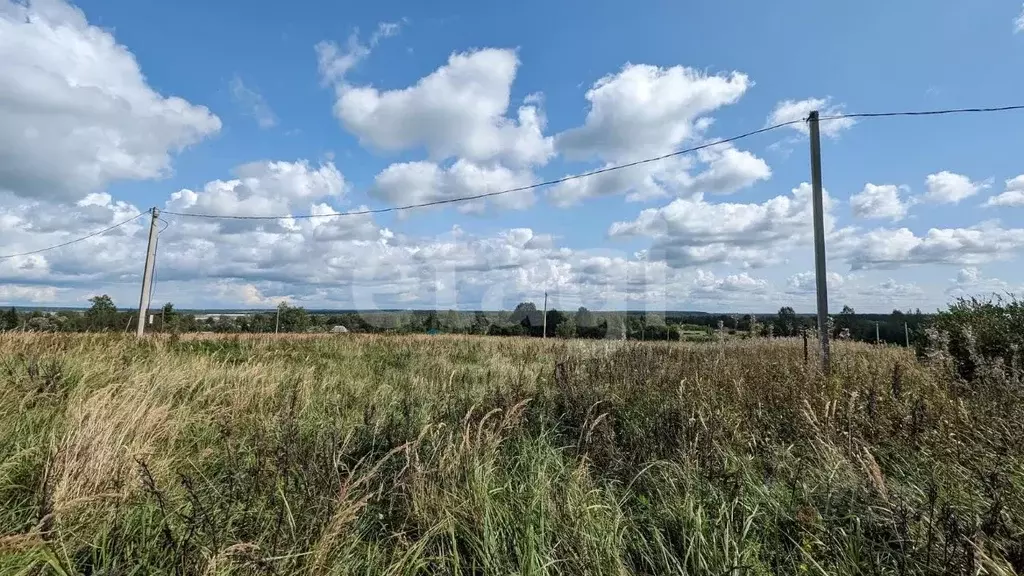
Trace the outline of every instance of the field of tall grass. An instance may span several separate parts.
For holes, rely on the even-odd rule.
[[[804,362],[802,342],[753,340],[700,344],[573,341],[452,336],[170,339],[135,340],[105,335],[0,334],[0,574],[595,574],[1012,574],[1024,570],[1024,397],[1018,374],[981,369],[967,382],[941,353],[921,360],[905,349],[837,343],[831,376]]]

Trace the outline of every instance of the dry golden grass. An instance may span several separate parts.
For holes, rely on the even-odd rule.
[[[460,336],[287,335],[155,337],[144,341],[99,335],[2,334],[0,349],[0,574],[39,569],[68,573],[289,574],[440,574],[860,573],[959,573],[1021,569],[1024,474],[1020,406],[1006,401],[1020,390],[991,393],[961,385],[944,364],[923,366],[905,349],[837,344],[832,378],[804,363],[801,342],[756,340],[701,344],[570,341]]]

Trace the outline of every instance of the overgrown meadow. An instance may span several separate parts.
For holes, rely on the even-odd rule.
[[[1024,397],[1018,370],[976,368],[968,381],[943,352],[917,358],[910,349],[837,343],[832,374],[826,378],[798,340],[746,340],[699,344],[441,336],[331,336],[272,338],[152,338],[142,342],[110,335],[0,334],[0,574],[611,574],[1013,574],[1024,570]]]

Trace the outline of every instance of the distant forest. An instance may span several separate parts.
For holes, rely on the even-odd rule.
[[[287,333],[345,332],[350,333],[441,333],[541,337],[544,333],[544,313],[531,302],[523,302],[510,311],[487,312],[477,311],[311,311],[283,303],[277,310],[240,313],[204,314],[177,310],[171,302],[149,312],[147,332]],[[547,310],[547,336],[566,338],[705,341],[726,338],[797,336],[817,328],[814,315],[795,313],[791,307],[783,307],[775,314],[766,315],[687,312],[597,312],[582,307],[572,312]],[[0,314],[0,329],[55,332],[130,331],[134,329],[136,312],[118,309],[108,295],[93,297],[87,310],[21,311],[12,308]],[[864,341],[876,341],[903,345],[917,340],[931,315],[919,311],[894,311],[888,314],[859,314],[846,305],[830,319],[832,337]]]

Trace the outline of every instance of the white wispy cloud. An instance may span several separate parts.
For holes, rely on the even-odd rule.
[[[229,83],[230,92],[233,99],[245,113],[252,116],[257,122],[260,128],[271,128],[277,124],[277,118],[263,96],[251,88],[246,86],[241,78],[236,74]]]

